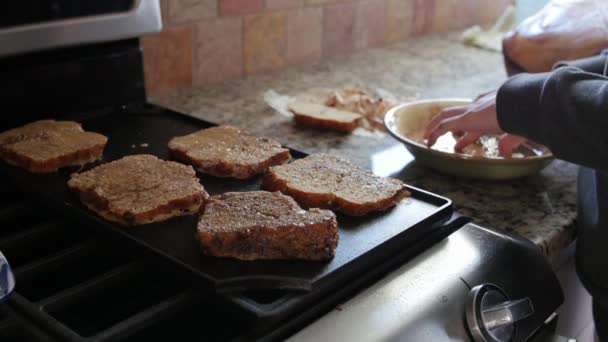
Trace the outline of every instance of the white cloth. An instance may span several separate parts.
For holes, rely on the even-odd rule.
[[[478,24],[464,31],[462,35],[462,40],[464,44],[498,52],[502,51],[502,37],[516,25],[516,12],[514,7],[511,4],[503,13],[493,26],[493,27],[487,30],[482,29]]]

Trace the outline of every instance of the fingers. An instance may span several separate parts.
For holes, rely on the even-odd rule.
[[[427,140],[427,146],[433,146],[436,142],[439,137],[448,132],[457,132],[461,131],[465,132],[465,129],[470,126],[470,119],[465,113],[458,116],[454,116],[450,118],[445,119],[437,124],[435,127],[431,128],[430,133]]]
[[[499,152],[501,156],[506,157],[511,157],[515,149],[516,149],[528,139],[519,136],[508,134],[503,134],[500,138],[498,144]]]
[[[457,142],[454,148],[456,152],[462,152],[463,149],[468,146],[476,142],[483,134],[482,132],[466,132]]]
[[[466,132],[464,131],[453,131],[452,134],[455,139],[459,139],[463,137],[464,136]]]
[[[476,102],[480,100],[486,96],[489,95],[496,93],[497,90],[495,89],[492,89],[485,91],[479,94],[473,101],[474,102]]]
[[[431,147],[432,146],[436,143],[437,139],[444,134],[450,131],[452,131],[452,128],[453,122],[448,119],[448,120],[440,122],[433,128],[430,131],[430,133],[427,139],[427,146]]]
[[[427,146],[433,146],[438,138],[449,131],[456,132],[462,131],[469,132],[485,132],[485,134],[495,134],[502,133],[498,124],[496,116],[495,103],[495,92],[491,91],[481,95],[480,99],[473,103],[466,106],[446,108],[433,118],[425,131],[424,138],[427,139]],[[463,144],[467,142],[466,139]]]
[[[431,133],[435,126],[436,126],[442,121],[448,118],[460,115],[466,112],[468,106],[461,106],[457,107],[452,107],[446,108],[433,117],[426,130],[423,138],[428,139]]]
[[[480,100],[485,96],[487,95],[487,92],[483,93],[482,93],[478,95],[476,95],[478,96],[474,98],[472,102],[474,103]]]

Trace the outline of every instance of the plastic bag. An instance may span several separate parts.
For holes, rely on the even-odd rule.
[[[503,52],[507,61],[528,72],[542,72],[549,71],[557,61],[577,59],[592,56],[599,53],[603,49],[608,47],[608,0],[552,0],[535,15],[528,18],[505,36],[503,40]]]

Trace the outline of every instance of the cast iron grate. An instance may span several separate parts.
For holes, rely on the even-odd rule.
[[[0,189],[0,198],[13,198],[0,206],[0,249],[8,259],[16,276],[17,288],[8,303],[0,305],[0,341],[53,341],[50,337],[36,331],[39,326],[58,341],[108,341],[125,340],[136,341],[161,336],[183,337],[203,331],[214,340],[230,339],[247,330],[252,320],[251,316],[233,304],[209,293],[208,289],[200,288],[191,275],[174,267],[157,257],[126,243],[56,216],[39,208],[36,203],[23,198],[10,189]],[[226,329],[225,323],[230,322],[231,329]]]
[[[0,337],[3,342],[52,342],[55,341],[45,334],[32,324],[18,319],[15,314],[6,308],[2,308],[0,311]]]
[[[101,341],[136,340],[168,334],[174,338],[186,337],[193,330],[212,340],[265,338],[280,339],[300,328],[373,280],[444,236],[452,228],[442,225],[452,214],[451,201],[418,189],[410,188],[414,195],[391,216],[379,215],[369,217],[370,224],[343,218],[341,237],[342,247],[358,243],[362,249],[371,247],[371,252],[351,263],[348,251],[335,261],[345,263],[331,276],[314,278],[309,292],[266,288],[254,291],[248,285],[245,292],[224,292],[216,294],[211,283],[191,266],[201,264],[201,254],[192,237],[192,225],[175,224],[192,218],[177,218],[169,231],[161,224],[133,232],[117,229],[80,208],[78,204],[70,205],[72,199],[65,188],[65,172],[47,177],[34,177],[3,165],[1,170],[20,187],[17,194],[4,187],[0,191],[0,247],[11,263],[16,274],[17,288],[9,303],[17,312],[63,341]],[[102,132],[109,127],[118,127],[111,140],[115,145],[103,154],[108,159],[115,158],[136,145],[122,138],[141,135],[158,139],[154,143],[146,138],[146,146],[154,147],[155,153],[164,158],[164,143],[169,137],[213,125],[153,106],[134,106],[108,113],[100,113],[88,121],[93,130]],[[259,185],[208,180],[205,184],[209,192],[218,193],[233,189],[244,191]],[[205,259],[220,276],[233,261]],[[244,278],[242,271],[255,269],[253,263],[227,269],[236,271],[237,279]],[[184,240],[192,243],[169,244],[181,230]],[[269,269],[282,273],[296,268],[290,262],[288,268]],[[43,206],[58,209],[57,213],[43,210]],[[294,156],[305,156],[294,150]],[[433,238],[423,242],[427,234]],[[102,126],[94,127],[95,121]]]

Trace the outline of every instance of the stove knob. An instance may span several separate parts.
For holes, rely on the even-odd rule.
[[[8,262],[2,253],[0,251],[0,304],[7,299],[9,295],[13,290],[15,286],[15,279]]]
[[[512,300],[497,286],[490,284],[485,284],[474,287],[469,293],[465,309],[465,314],[468,327],[474,341],[485,342],[504,342],[511,341],[515,334],[515,323],[518,321],[530,316],[534,313],[532,302],[527,298],[516,300]]]

